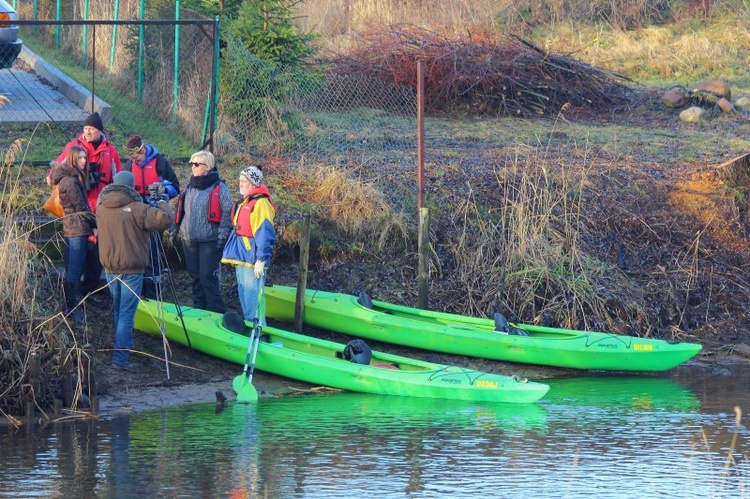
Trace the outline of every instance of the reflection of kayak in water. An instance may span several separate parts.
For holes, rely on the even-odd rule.
[[[261,404],[232,403],[217,414],[214,404],[199,404],[173,407],[165,410],[143,412],[132,416],[129,445],[133,454],[150,452],[158,445],[164,451],[181,455],[213,456],[211,460],[217,462],[236,451],[235,447],[245,448],[249,455],[265,442],[273,442],[265,451],[286,453],[301,452],[306,445],[341,447],[342,440],[350,442],[357,441],[360,446],[370,443],[376,453],[384,438],[394,436],[403,439],[434,438],[437,432],[459,435],[471,430],[494,435],[521,435],[531,432],[547,432],[547,411],[536,404],[477,404],[473,402],[349,393],[294,396],[263,399]],[[408,427],[408,437],[403,434]]]
[[[338,435],[353,424],[367,426],[368,432],[386,434],[403,432],[405,425],[416,431],[450,427],[458,430],[473,427],[508,432],[546,429],[547,411],[535,404],[480,404],[464,401],[443,400],[420,398],[405,398],[366,394],[343,393],[325,395],[290,397],[266,400],[257,408],[259,425],[264,430],[268,425],[316,434],[316,439],[332,433]]]
[[[546,399],[553,404],[584,406],[611,406],[643,411],[665,409],[690,411],[697,410],[700,406],[700,401],[690,389],[669,379],[645,377],[620,377],[602,376],[600,377],[581,377],[564,379],[544,380],[551,387]]]

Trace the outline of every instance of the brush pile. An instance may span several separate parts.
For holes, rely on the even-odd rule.
[[[567,56],[548,53],[529,42],[516,37],[499,37],[485,33],[450,37],[409,25],[393,25],[372,29],[355,39],[354,46],[347,55],[335,55],[322,62],[329,66],[331,73],[350,77],[365,76],[388,83],[417,88],[417,61],[424,61],[425,110],[429,112],[466,112],[483,115],[543,116],[557,114],[567,105],[603,114],[630,102],[632,91],[626,84],[628,78],[596,68]]]

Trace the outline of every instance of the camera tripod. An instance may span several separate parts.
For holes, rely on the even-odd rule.
[[[157,308],[157,323],[162,334],[167,379],[170,379],[169,363],[168,356],[168,343],[166,337],[166,330],[165,311],[163,305],[165,277],[169,280],[169,286],[171,293],[174,306],[181,321],[188,347],[192,349],[192,347],[186,326],[184,322],[182,310],[178,300],[174,284],[164,248],[162,233],[157,231],[151,231],[149,236],[150,240],[150,262],[151,276],[144,275],[144,282],[150,280],[153,282],[155,299],[159,305]]]

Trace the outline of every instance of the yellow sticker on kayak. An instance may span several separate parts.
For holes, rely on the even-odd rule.
[[[498,382],[488,381],[478,380],[477,382],[477,386],[481,388],[488,388],[497,389],[498,387]]]
[[[647,344],[634,344],[633,347],[634,350],[645,351],[653,351],[653,345]]]

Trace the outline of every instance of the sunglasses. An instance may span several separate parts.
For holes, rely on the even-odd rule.
[[[207,165],[208,164],[195,162],[191,162],[190,161],[189,166],[193,167],[202,166],[209,166]]]

